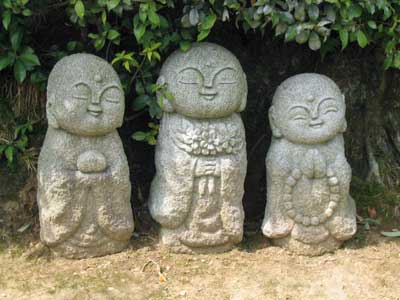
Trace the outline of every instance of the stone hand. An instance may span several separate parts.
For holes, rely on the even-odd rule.
[[[90,185],[95,185],[104,184],[104,182],[106,182],[108,178],[111,178],[109,172],[86,173],[84,173],[78,170],[75,174],[76,174],[76,178],[79,183],[82,183]]]
[[[84,152],[80,154],[77,160],[77,167],[80,172],[85,173],[96,173],[103,172],[107,167],[107,162],[105,157],[101,152],[94,150],[90,150]]]
[[[217,176],[219,172],[217,161],[212,159],[199,159],[197,162],[195,170],[195,176],[199,177],[202,176]]]

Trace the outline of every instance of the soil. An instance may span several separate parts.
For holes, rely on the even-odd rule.
[[[153,300],[181,299],[216,300],[290,300],[294,299],[333,300],[349,299],[354,300],[400,300],[400,239],[382,237],[378,232],[365,231],[361,230],[355,238],[335,253],[317,257],[307,257],[293,255],[282,249],[273,246],[258,232],[254,232],[236,249],[227,253],[212,255],[192,255],[173,254],[162,248],[156,243],[157,237],[153,235],[144,235],[133,238],[129,249],[121,253],[99,258],[80,260],[68,260],[54,257],[47,251],[38,258],[26,259],[26,252],[31,254],[40,249],[36,242],[27,242],[29,237],[23,238],[24,242],[14,243],[2,249],[0,253],[0,299],[37,300],[47,299],[112,300],[122,299]]]

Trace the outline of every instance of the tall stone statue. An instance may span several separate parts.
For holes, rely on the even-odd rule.
[[[247,84],[245,75],[238,60],[229,51],[218,45],[207,43],[197,43],[187,52],[175,51],[163,65],[158,83],[164,84],[172,94],[174,99],[169,101],[160,94],[159,99],[163,104],[163,114],[156,151],[156,176],[152,183],[150,197],[150,211],[152,216],[161,226],[160,236],[163,244],[169,247],[172,251],[188,253],[220,252],[230,249],[242,239],[244,214],[242,204],[242,200],[247,162],[244,127],[239,112],[246,108]]]
[[[356,232],[355,204],[349,193],[351,170],[344,153],[343,133],[346,129],[345,110],[345,98],[335,83],[327,77],[319,74],[300,74],[284,81],[278,88],[274,96],[272,106],[269,111],[269,119],[273,135],[271,145],[266,158],[267,174],[267,205],[262,228],[263,234],[272,239],[274,244],[282,246],[302,255],[318,255],[335,250],[346,240],[351,238]]]
[[[124,110],[124,95],[120,81],[115,71],[104,59],[88,54],[76,54],[64,58],[56,64],[49,77],[47,93],[47,115],[49,126],[39,158],[38,169],[38,197],[41,231],[41,240],[57,254],[69,258],[82,258],[106,255],[120,251],[127,246],[134,228],[130,199],[129,169],[121,141],[116,129],[122,125]]]

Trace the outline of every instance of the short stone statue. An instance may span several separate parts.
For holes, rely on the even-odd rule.
[[[271,145],[266,158],[267,176],[267,205],[262,228],[263,234],[272,239],[273,243],[284,247],[296,253],[313,256],[336,250],[346,240],[351,238],[356,232],[355,204],[349,193],[351,170],[344,153],[344,142],[342,133],[346,130],[345,109],[345,99],[338,87],[332,80],[325,76],[317,74],[300,74],[285,80],[278,88],[273,98],[273,103],[269,111],[269,120],[273,135]]]
[[[158,83],[165,86],[173,94],[173,100],[169,101],[160,93],[159,98],[162,102],[163,112],[156,152],[156,176],[152,182],[149,207],[152,216],[161,226],[160,236],[163,244],[169,247],[173,252],[191,253],[219,252],[229,250],[242,239],[244,214],[242,204],[242,198],[244,191],[244,181],[247,163],[244,127],[239,112],[246,108],[247,84],[245,75],[238,60],[226,48],[210,43],[197,43],[187,52],[176,51],[167,59],[162,68]]]
[[[129,168],[120,138],[116,130],[122,124],[124,111],[124,95],[120,81],[115,71],[105,60],[90,54],[75,54],[64,58],[56,64],[49,77],[47,93],[47,115],[49,126],[38,162],[38,197],[41,231],[41,240],[58,255],[69,258],[83,258],[106,255],[120,251],[127,246],[134,228],[133,217],[130,202],[130,193]]]

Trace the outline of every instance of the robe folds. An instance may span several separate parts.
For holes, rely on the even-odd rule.
[[[116,241],[128,241],[134,229],[133,217],[130,202],[130,196],[129,169],[119,136],[116,131],[101,137],[83,137],[74,135],[59,129],[49,127],[39,159],[38,182],[38,200],[41,225],[41,239],[47,245],[52,247],[61,244],[66,241],[73,240],[73,244],[79,247],[92,247],[105,240]],[[103,153],[107,163],[106,169],[102,172],[83,174],[77,169],[77,161],[80,154],[93,150]],[[71,149],[66,153],[65,149]]]
[[[234,114],[228,117],[219,119],[194,119],[171,113],[164,113],[160,128],[159,137],[156,149],[156,168],[157,172],[151,187],[149,206],[151,214],[155,220],[170,231],[176,230],[182,243],[191,247],[214,246],[225,243],[236,243],[242,240],[244,215],[242,201],[247,162],[244,127],[238,114]],[[202,230],[202,223],[207,222],[196,212],[201,205],[212,207],[207,213],[214,227],[220,227],[212,230]],[[205,160],[211,161],[216,166],[213,175],[199,175],[197,171]],[[203,195],[200,191],[199,185],[202,180],[207,183],[208,194]],[[214,205],[210,202],[219,202]],[[218,218],[220,222],[214,221]]]

